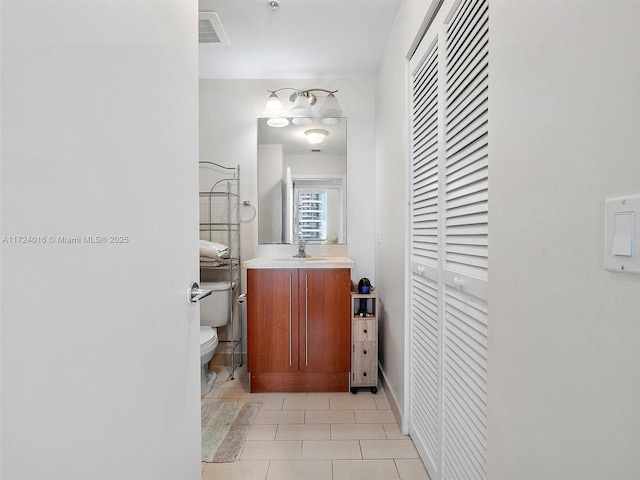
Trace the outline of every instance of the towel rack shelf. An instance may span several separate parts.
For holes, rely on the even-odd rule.
[[[199,196],[200,239],[223,244],[228,247],[228,259],[211,259],[200,257],[200,281],[226,281],[235,282],[236,288],[230,290],[231,300],[230,322],[223,332],[219,330],[220,344],[227,347],[219,350],[223,355],[231,368],[229,379],[234,378],[236,368],[242,365],[242,332],[241,307],[236,298],[241,291],[240,226],[239,198],[240,192],[240,166],[229,167],[208,161],[200,161],[199,166],[200,187]]]

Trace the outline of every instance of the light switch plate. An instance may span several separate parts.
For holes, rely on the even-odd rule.
[[[640,248],[640,229],[637,222],[640,217],[640,195],[613,198],[605,200],[605,240],[604,263],[606,270],[619,273],[631,273],[640,274],[640,259],[638,255]]]

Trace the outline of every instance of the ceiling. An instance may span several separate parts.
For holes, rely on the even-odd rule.
[[[339,124],[331,125],[324,125],[317,122],[307,126],[297,126],[292,123],[285,127],[279,128],[270,127],[266,123],[266,118],[258,119],[258,145],[274,145],[278,144],[282,145],[284,155],[327,155],[342,156],[346,157],[347,153],[347,118],[342,118]],[[325,141],[318,145],[312,145],[305,139],[304,132],[310,129],[323,129],[328,133]]]
[[[296,79],[370,78],[375,77],[381,57],[398,10],[401,0],[277,0],[280,6],[274,11],[269,5],[269,0],[199,0],[199,11],[204,12],[216,12],[229,41],[229,45],[199,45],[200,79]]]

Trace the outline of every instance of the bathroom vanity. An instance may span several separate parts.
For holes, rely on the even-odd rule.
[[[349,391],[351,352],[351,284],[350,273],[353,261],[345,257],[311,258],[305,259],[264,257],[243,262],[247,272],[247,350],[251,392],[284,392]]]

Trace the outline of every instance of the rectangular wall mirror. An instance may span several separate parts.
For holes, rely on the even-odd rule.
[[[272,127],[267,124],[268,118],[259,118],[258,123],[258,239],[260,244],[293,244],[303,239],[310,244],[346,244],[346,198],[347,178],[346,118],[333,118],[333,124],[327,125],[315,121],[307,125],[298,125],[300,118],[290,118],[287,127]],[[316,133],[325,139],[319,143],[310,143],[308,136]]]

